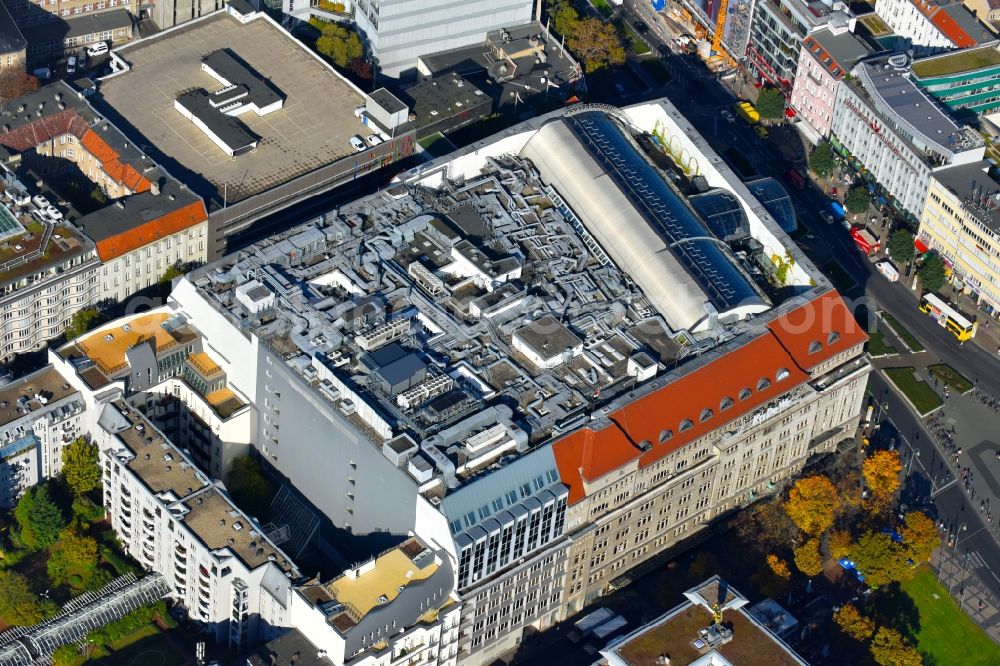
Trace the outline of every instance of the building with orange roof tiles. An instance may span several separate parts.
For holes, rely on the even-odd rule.
[[[876,0],[876,12],[892,29],[899,36],[908,40],[916,55],[927,55],[947,50],[966,48],[995,40],[996,36],[959,0]]]

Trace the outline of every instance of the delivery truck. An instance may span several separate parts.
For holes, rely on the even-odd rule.
[[[858,248],[867,256],[871,256],[879,252],[880,246],[878,240],[866,229],[860,226],[856,226],[851,229],[851,236]]]

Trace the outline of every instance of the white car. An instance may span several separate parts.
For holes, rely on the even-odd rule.
[[[732,112],[727,109],[723,109],[719,114],[729,123],[735,123],[735,117]]]
[[[46,214],[53,220],[63,220],[63,214],[54,206],[49,205],[45,210]]]
[[[366,139],[368,146],[373,147],[378,145],[382,143],[383,139],[377,135],[373,134],[366,137]]]
[[[101,55],[108,53],[109,49],[106,42],[98,42],[87,47],[86,52],[88,56],[92,58]]]
[[[358,152],[364,151],[366,147],[364,140],[361,136],[357,135],[353,135],[349,140],[350,145]]]
[[[48,208],[51,204],[44,195],[37,195],[32,197],[32,201],[38,209],[43,209]]]
[[[67,60],[66,69],[66,74],[72,74],[76,72],[77,66],[77,56],[69,56]]]

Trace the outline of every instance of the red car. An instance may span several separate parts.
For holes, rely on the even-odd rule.
[[[784,173],[784,178],[798,190],[804,189],[806,184],[804,177],[796,170],[790,170]]]

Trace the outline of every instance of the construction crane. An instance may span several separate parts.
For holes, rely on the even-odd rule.
[[[731,66],[735,64],[732,58],[722,47],[722,40],[727,16],[728,4],[728,0],[720,0],[720,2],[716,24],[711,44],[710,59],[717,57],[722,59]]]

